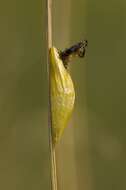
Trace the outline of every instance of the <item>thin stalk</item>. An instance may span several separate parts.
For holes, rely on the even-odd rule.
[[[50,61],[49,50],[52,46],[52,0],[47,0],[47,46],[48,50],[46,51],[48,51],[47,62],[48,73],[49,91],[49,106],[48,104],[49,114],[48,122],[49,132],[49,136],[50,150],[51,166],[51,180],[52,190],[57,190],[57,177],[56,162],[56,158],[55,147],[53,146],[52,139],[51,128],[52,122],[51,122],[52,120],[51,115],[52,117],[51,111],[50,90],[50,68],[49,70]]]

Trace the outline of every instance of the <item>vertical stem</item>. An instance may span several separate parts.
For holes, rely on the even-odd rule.
[[[47,62],[48,73],[49,91],[49,107],[48,105],[49,113],[48,123],[49,131],[49,137],[50,149],[51,165],[51,174],[52,190],[57,190],[57,177],[56,162],[55,147],[53,145],[52,141],[52,137],[51,130],[52,124],[51,119],[52,121],[51,114],[52,116],[51,111],[50,90],[50,71],[49,67],[50,61],[49,50],[52,46],[52,0],[47,0],[47,45],[48,51],[47,49],[48,53]]]
[[[52,45],[52,0],[47,0],[47,28],[48,42],[48,47],[50,48]]]

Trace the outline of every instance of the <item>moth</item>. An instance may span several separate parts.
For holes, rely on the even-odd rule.
[[[50,90],[51,110],[51,125],[52,141],[54,146],[58,143],[62,135],[64,130],[68,125],[69,120],[73,111],[75,99],[75,92],[74,85],[72,80],[68,69],[69,65],[69,63],[73,57],[84,57],[86,48],[88,43],[86,39],[83,41],[78,43],[69,48],[64,50],[65,51],[60,51],[54,47],[50,48],[50,53],[49,51],[50,57]]]

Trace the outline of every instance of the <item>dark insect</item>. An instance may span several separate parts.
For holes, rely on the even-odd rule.
[[[81,57],[81,58],[85,56],[86,46],[87,48],[88,42],[89,41],[85,40],[83,41],[82,41],[76,44],[69,48],[64,50],[64,51],[59,52],[60,57],[62,60],[64,64],[65,68],[67,68],[69,62],[71,61],[72,57],[76,56]]]

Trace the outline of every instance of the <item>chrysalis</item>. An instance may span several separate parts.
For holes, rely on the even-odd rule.
[[[67,126],[71,115],[73,110],[75,98],[75,92],[73,83],[71,77],[67,68],[68,66],[69,58],[74,55],[77,55],[81,57],[84,56],[85,50],[86,45],[87,47],[87,41],[85,41],[77,44],[68,49],[67,49],[63,52],[59,51],[54,47],[53,46],[50,50],[50,88],[51,108],[51,116],[52,122],[51,120],[52,127],[51,132],[52,130],[52,137],[53,145],[55,145],[60,139],[64,130]]]

